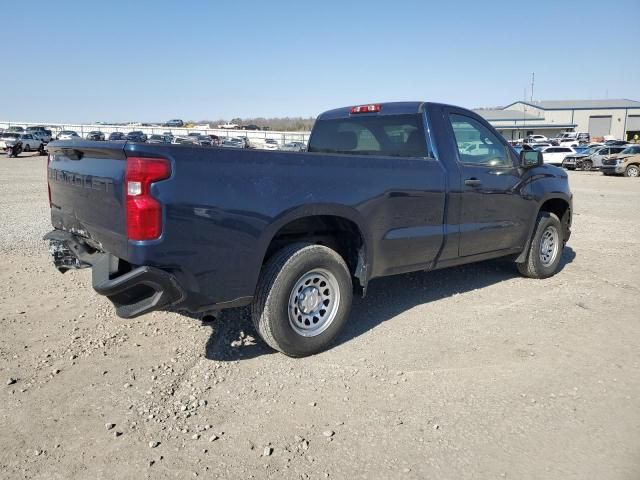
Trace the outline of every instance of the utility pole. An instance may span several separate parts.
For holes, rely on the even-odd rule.
[[[534,92],[535,74],[535,72],[532,72],[531,87],[531,102],[533,102]]]

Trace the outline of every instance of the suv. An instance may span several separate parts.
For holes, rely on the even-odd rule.
[[[182,127],[184,126],[184,122],[182,120],[178,119],[172,119],[165,123],[164,126],[169,127]]]
[[[569,155],[564,159],[562,166],[568,170],[581,169],[588,171],[593,169],[598,171],[602,166],[602,160],[606,157],[620,153],[627,147],[625,146],[605,146],[592,148],[583,154]]]
[[[540,149],[543,155],[544,163],[559,166],[563,165],[564,159],[569,155],[576,154],[575,150],[571,147],[563,146],[551,146]]]
[[[633,145],[626,148],[619,153],[610,157],[603,159],[601,170],[604,175],[618,175],[622,174],[627,177],[640,177],[640,145]]]
[[[42,126],[30,126],[26,128],[26,133],[32,134],[43,142],[46,143],[50,142],[52,138],[52,132],[46,129]]]

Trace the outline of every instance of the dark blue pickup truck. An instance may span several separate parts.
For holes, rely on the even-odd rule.
[[[511,257],[523,275],[541,279],[556,273],[563,248],[570,236],[572,197],[564,170],[543,164],[539,151],[522,151],[520,157],[486,121],[471,111],[438,103],[402,102],[353,106],[329,111],[318,116],[306,152],[274,152],[123,142],[60,141],[49,144],[48,180],[53,231],[45,236],[58,269],[93,267],[93,289],[110,299],[120,317],[130,318],[158,309],[180,309],[198,313],[250,305],[256,328],[268,345],[293,357],[312,354],[328,347],[348,320],[353,291],[364,294],[370,279],[419,270],[431,270],[498,257]]]

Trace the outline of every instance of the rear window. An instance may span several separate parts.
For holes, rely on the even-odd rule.
[[[310,152],[345,154],[392,156],[407,157],[427,157],[426,143],[421,116],[417,114],[381,116],[367,116],[325,120],[320,120],[315,123],[308,150]]]

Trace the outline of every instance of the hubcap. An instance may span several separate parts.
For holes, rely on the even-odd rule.
[[[629,176],[632,177],[638,177],[640,173],[640,171],[637,167],[633,166],[631,167],[629,167],[628,172]]]
[[[295,332],[302,336],[311,337],[321,334],[329,327],[335,318],[340,301],[340,294],[337,280],[332,273],[324,269],[314,269],[301,276],[295,283],[290,294],[288,313],[290,325]]]
[[[539,253],[541,262],[545,267],[551,265],[556,259],[559,249],[559,235],[557,229],[553,226],[549,225],[544,231],[540,240],[540,249]]]

